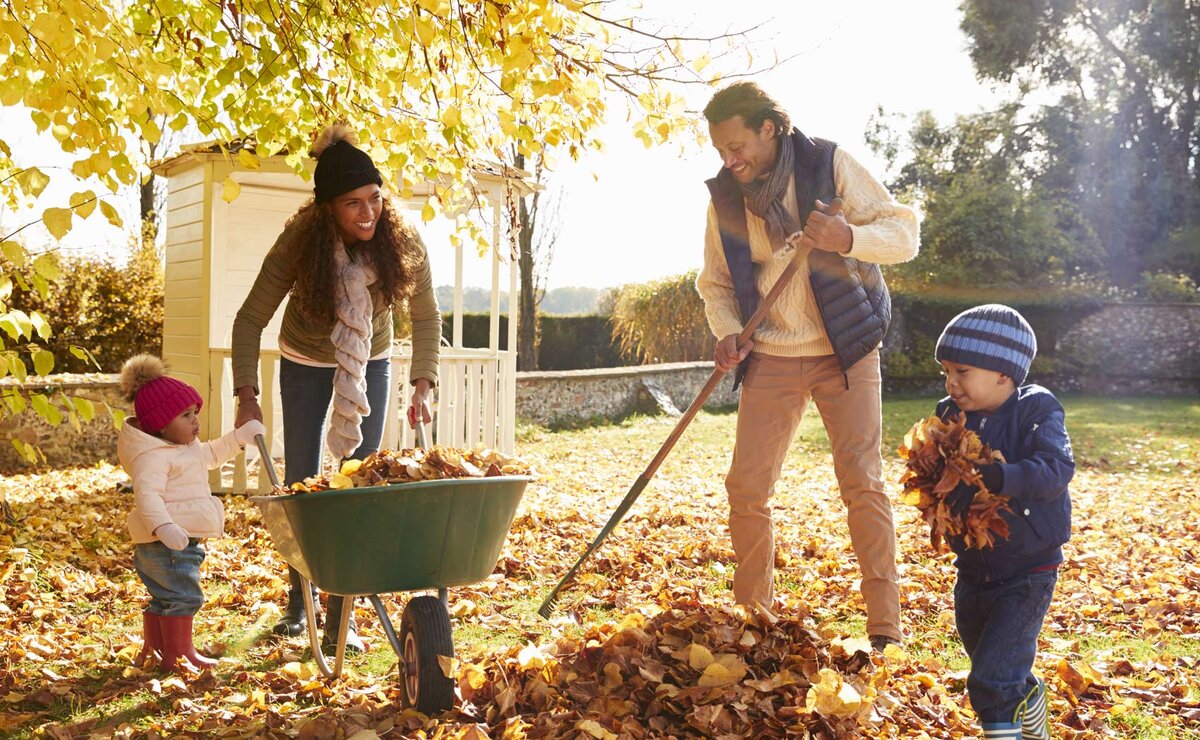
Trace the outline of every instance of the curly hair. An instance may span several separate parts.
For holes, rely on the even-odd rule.
[[[333,245],[337,234],[335,223],[327,207],[310,199],[286,223],[284,231],[298,265],[296,280],[291,292],[292,299],[305,317],[326,324],[334,321],[334,288],[335,270]],[[374,235],[369,241],[359,242],[354,251],[371,262],[378,277],[371,292],[378,292],[389,306],[393,307],[409,298],[413,292],[415,275],[423,256],[419,234],[385,197]]]
[[[779,133],[788,134],[791,130],[791,122],[788,113],[756,83],[749,81],[740,81],[728,85],[715,93],[705,108],[703,113],[709,123],[717,124],[736,116],[741,116],[746,126],[755,131],[759,131],[764,121],[769,119],[773,121]]]

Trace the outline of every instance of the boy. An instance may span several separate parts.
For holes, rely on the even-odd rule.
[[[979,472],[990,492],[1009,497],[1010,512],[1003,512],[1011,533],[988,550],[967,549],[961,536],[950,538],[958,572],[954,593],[956,626],[972,664],[967,683],[969,697],[988,740],[1046,739],[1050,737],[1045,684],[1031,672],[1037,647],[1037,640],[1057,579],[1057,568],[1063,559],[1061,547],[1070,537],[1071,507],[1068,486],[1075,468],[1062,407],[1050,391],[1037,385],[1022,385],[1036,351],[1036,338],[1028,322],[1014,309],[993,303],[966,310],[949,322],[936,344],[935,357],[942,367],[948,396],[938,403],[935,414],[944,420],[965,412],[967,427],[977,433],[984,444],[1003,453],[1006,462],[980,466]],[[977,489],[962,483],[950,496],[956,512],[965,512]]]

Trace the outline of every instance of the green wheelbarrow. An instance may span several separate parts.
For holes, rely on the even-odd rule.
[[[300,573],[312,654],[322,674],[331,679],[341,675],[351,608],[342,608],[334,665],[330,669],[321,650],[310,582],[332,596],[367,596],[398,659],[403,704],[428,714],[448,710],[453,704],[454,680],[446,675],[441,659],[455,656],[447,602],[447,588],[482,581],[492,573],[530,476],[498,476],[483,478],[449,479],[286,495],[252,497],[275,546],[285,560]],[[434,590],[439,594],[414,596],[406,603],[398,636],[379,595],[387,592]],[[256,437],[264,466],[276,486],[278,481],[264,438]]]

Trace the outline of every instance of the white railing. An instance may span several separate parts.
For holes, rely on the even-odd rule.
[[[432,443],[456,447],[473,447],[480,444],[511,454],[514,450],[516,357],[514,352],[471,348],[441,347],[439,363],[439,383],[435,393]],[[415,446],[414,434],[403,419],[411,397],[408,375],[410,364],[409,347],[398,345],[391,358],[391,398],[381,446],[392,449]],[[211,349],[210,391],[204,410],[209,439],[232,429],[236,407],[233,399],[231,353],[229,349]],[[260,356],[261,406],[273,456],[279,458],[286,455],[282,442],[282,420],[278,385],[279,351],[261,351]],[[257,481],[251,485],[245,454],[240,454],[232,464],[210,473],[210,484],[214,492],[268,491],[270,485],[267,476],[257,476]]]

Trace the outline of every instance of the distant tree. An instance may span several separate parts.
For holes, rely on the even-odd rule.
[[[542,314],[597,314],[597,302],[604,290],[600,289],[581,287],[565,287],[552,289],[546,292],[539,307]]]
[[[520,279],[517,338],[517,370],[537,370],[539,366],[538,358],[539,340],[539,308],[544,294],[546,281],[561,228],[561,222],[557,216],[562,193],[550,194],[545,190],[546,176],[544,153],[538,153],[532,157],[531,182],[537,187],[532,194],[516,199],[516,222],[520,228],[517,236]],[[514,148],[513,163],[518,169],[525,170],[527,162],[525,154]]]
[[[1104,265],[1095,234],[1079,213],[1071,187],[1060,184],[1054,176],[1055,161],[1045,155],[1061,142],[1046,135],[1045,126],[1017,122],[1018,106],[1007,106],[998,111],[959,117],[954,123],[942,128],[927,111],[917,115],[902,147],[895,142],[900,139],[879,116],[872,122],[871,145],[886,158],[902,148],[911,154],[889,186],[895,192],[922,205],[922,247],[916,260],[890,269],[899,276],[919,282],[976,283],[1023,285],[1045,283],[1079,271],[1095,272]]]
[[[1142,267],[1148,264],[1196,269],[1196,259],[1175,261],[1172,243],[1200,224],[1200,5],[1194,0],[1041,0],[964,0],[962,24],[976,70],[981,78],[1017,82],[1022,90],[1047,88],[1059,92],[1061,99],[1044,110],[1038,121],[1054,142],[1042,151],[1053,159],[1045,169],[1056,176],[1058,190],[1071,189],[1081,218],[1100,236],[1107,250],[1110,276],[1123,283],[1137,280]]]

